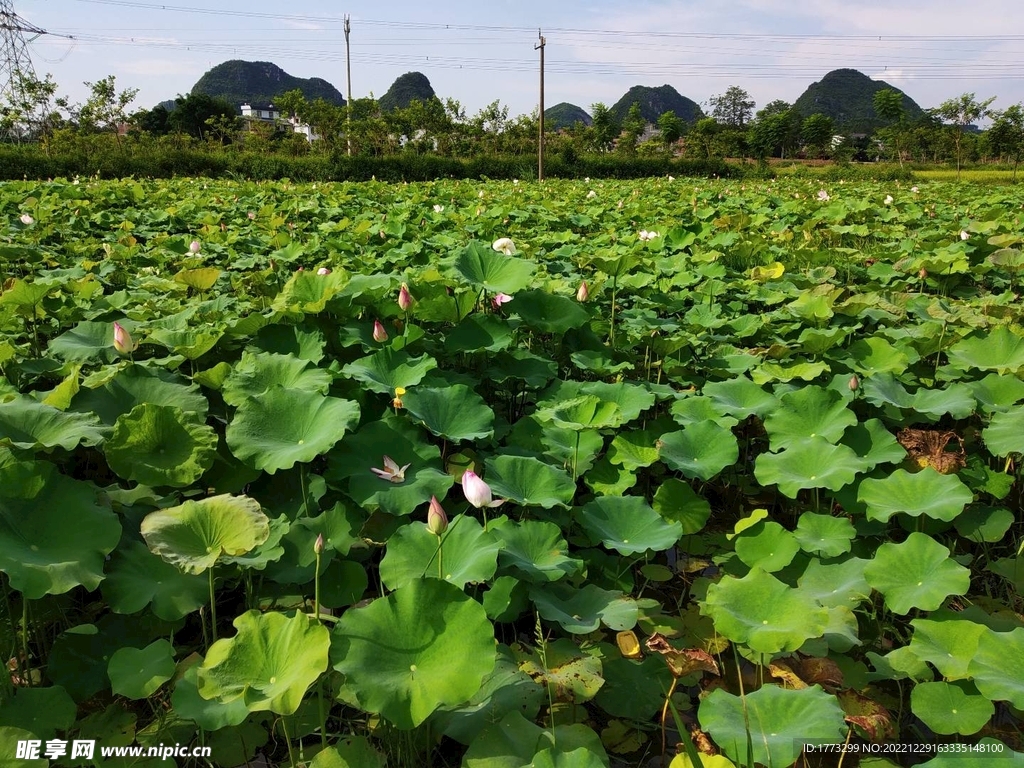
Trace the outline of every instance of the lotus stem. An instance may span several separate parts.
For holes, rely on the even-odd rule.
[[[302,498],[302,508],[304,517],[309,517],[308,498],[308,491],[307,486],[308,482],[307,473],[307,467],[305,463],[301,463],[299,467],[300,471],[300,490]]]
[[[578,454],[580,439],[580,431],[576,429],[574,454],[573,459],[573,475],[572,475],[574,483],[576,482],[578,475]]]
[[[213,643],[217,641],[217,632],[216,609],[214,583],[214,569],[211,567],[208,571],[208,580],[210,604],[210,617],[211,635]]]
[[[20,632],[24,659],[24,679],[28,687],[32,687],[28,645],[28,612],[29,600],[26,595],[22,592],[22,616]]]
[[[679,678],[673,675],[673,681],[666,695],[660,718],[661,738],[661,764],[664,765],[667,747],[667,733],[666,720],[671,700],[677,686]]]
[[[281,725],[288,751],[289,759],[289,764],[291,768],[295,768],[296,764],[295,756],[293,746],[287,728],[286,716],[281,716]]]

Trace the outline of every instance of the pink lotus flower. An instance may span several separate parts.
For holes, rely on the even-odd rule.
[[[113,322],[113,328],[114,332],[113,345],[118,354],[125,356],[130,354],[137,349],[138,344],[134,342],[133,338],[127,330],[117,322]]]
[[[468,502],[473,506],[477,508],[493,508],[501,505],[506,500],[493,500],[490,487],[477,475],[473,471],[469,470],[463,474],[462,479],[463,492]]]
[[[427,524],[428,530],[436,536],[440,536],[447,530],[449,522],[445,511],[435,496],[431,496],[427,518]]]
[[[817,199],[820,201],[829,201],[830,197],[826,190],[822,189],[817,192]]]
[[[383,456],[384,469],[371,468],[372,472],[382,479],[388,480],[393,483],[402,483],[405,479],[405,472],[411,464],[409,464],[399,467],[399,465],[387,455]]]
[[[412,304],[412,298],[410,294],[406,283],[402,283],[400,289],[398,299],[398,304],[403,311],[408,311]]]
[[[500,306],[513,300],[512,296],[502,293],[497,293],[492,298],[492,304],[495,310],[501,309]]]
[[[26,213],[20,216],[20,221],[25,225],[30,225],[34,223],[34,218],[30,215]]]
[[[189,251],[194,254],[200,253],[201,248],[201,243],[197,240],[193,240],[189,246]]]
[[[375,342],[382,343],[387,341],[389,337],[384,327],[379,320],[375,320],[372,335]]]
[[[250,220],[255,220],[256,218],[256,213],[252,211],[249,211],[247,215]]]
[[[317,276],[325,276],[330,274],[331,270],[326,267],[322,267],[317,270]]]
[[[582,281],[577,292],[576,297],[578,301],[582,303],[587,301],[589,297],[589,292],[588,287],[586,281]]]

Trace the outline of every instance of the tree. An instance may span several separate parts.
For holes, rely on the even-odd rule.
[[[622,132],[619,139],[618,149],[624,153],[631,154],[635,151],[637,143],[646,126],[646,122],[642,115],[639,102],[634,102],[629,109],[625,118],[622,123]]]
[[[904,136],[906,124],[905,111],[903,103],[903,94],[893,89],[883,89],[876,92],[873,97],[873,106],[877,117],[887,122],[887,126],[877,131],[879,139],[885,144],[891,146],[901,167],[903,166],[903,150]]]
[[[778,155],[785,158],[785,151],[793,145],[797,120],[791,110],[787,109],[780,112],[776,112],[763,115],[763,110],[748,131],[748,144],[756,159],[763,161],[772,156]]]
[[[755,120],[762,120],[773,116],[790,112],[792,105],[784,100],[778,99],[769,102],[761,109],[756,112]]]
[[[658,119],[656,124],[659,131],[662,142],[667,146],[672,145],[681,138],[685,127],[683,122],[673,111],[665,111]]]
[[[1005,111],[992,113],[993,123],[988,132],[989,143],[993,151],[1013,159],[1013,177],[1016,181],[1017,168],[1024,151],[1024,105],[1018,103],[1008,107]]]
[[[721,156],[720,147],[716,137],[721,128],[720,124],[711,116],[697,121],[693,127],[687,135],[687,141],[688,149],[694,154],[703,159],[711,159],[717,156]]]
[[[620,127],[610,109],[601,102],[591,105],[592,122],[591,126],[596,146],[599,151],[606,151],[620,132]]]
[[[204,93],[192,93],[184,96],[180,95],[175,99],[175,109],[169,113],[167,120],[168,126],[171,130],[191,136],[202,141],[210,137],[212,132],[218,134],[222,143],[241,126],[237,108],[225,99],[216,98]],[[302,92],[293,91],[301,96]]]
[[[91,92],[85,104],[78,111],[79,128],[84,130],[111,131],[120,147],[120,127],[128,122],[127,109],[138,93],[138,89],[130,88],[118,92],[116,88],[116,76],[110,75],[94,83],[84,82]]]
[[[962,167],[964,133],[969,127],[974,125],[990,114],[989,106],[995,99],[994,96],[980,103],[974,93],[965,93],[958,97],[945,101],[937,108],[930,111],[945,124],[953,142],[956,159],[957,178],[959,181]]]
[[[710,97],[710,103],[712,110],[711,115],[718,123],[743,129],[750,120],[753,113],[755,102],[745,90],[737,86],[730,86],[724,94]]]
[[[21,73],[16,85],[7,103],[0,103],[0,136],[7,135],[18,139],[34,136],[45,138],[62,119],[59,113],[55,113],[51,109],[57,86],[49,73],[42,81],[32,74]],[[59,108],[66,104],[65,99],[57,99],[55,103]]]
[[[805,145],[820,154],[824,154],[831,143],[834,132],[833,120],[828,116],[821,113],[816,113],[807,117],[803,122],[801,128],[801,137]]]

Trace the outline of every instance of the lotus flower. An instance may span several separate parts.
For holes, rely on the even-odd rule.
[[[514,243],[511,239],[506,237],[507,238],[501,238],[495,241],[492,245],[493,250],[500,252],[507,256],[515,254],[516,250]]]
[[[670,175],[666,178],[669,182],[673,182],[675,179],[675,177]]]
[[[113,322],[114,335],[113,346],[119,355],[126,356],[132,353],[138,346],[128,331],[118,323]]]
[[[830,197],[826,190],[822,189],[817,192],[817,199],[820,201],[829,201]]]
[[[374,323],[372,335],[373,340],[379,343],[387,341],[389,337],[384,327],[379,320],[375,320]]]
[[[486,507],[491,508],[499,506],[504,503],[504,500],[493,500],[490,487],[477,475],[472,470],[467,470],[462,477],[462,481],[463,492],[468,502],[473,506],[477,508],[482,508]]]
[[[319,276],[325,276],[330,274],[331,270],[326,267],[322,267],[318,269],[316,274]]]
[[[445,511],[435,496],[431,496],[427,518],[427,524],[428,530],[436,536],[440,536],[447,530],[449,522]]]
[[[655,239],[660,235],[655,231],[640,230],[638,237],[641,241],[646,242]]]
[[[926,279],[928,276],[928,272],[925,267],[921,267],[918,274],[919,278],[922,280]]]
[[[884,204],[887,205],[891,205],[894,201],[894,199],[891,195],[887,195],[884,200]]]
[[[433,211],[436,213],[441,214],[444,210],[444,206],[439,204],[435,204],[433,207]]]
[[[412,303],[412,298],[410,294],[406,283],[402,283],[400,289],[398,299],[398,304],[403,311],[408,311]]]
[[[483,197],[484,199],[485,194],[483,190],[480,190],[478,193],[478,198],[482,199]]]
[[[960,233],[960,238],[963,242],[964,241],[968,240],[970,236],[968,232],[966,230],[962,230]]]
[[[201,243],[197,240],[193,240],[189,246],[189,251],[194,254],[200,253],[201,248]]]
[[[30,225],[34,223],[34,218],[30,215],[26,213],[20,216],[20,221],[25,225]]]
[[[388,480],[393,483],[402,483],[405,479],[405,472],[410,464],[399,467],[399,465],[387,455],[383,456],[384,469],[371,468],[372,472],[382,479]]]
[[[586,281],[582,281],[578,289],[576,296],[577,300],[582,303],[587,301],[589,297],[589,292],[588,287]]]
[[[586,194],[587,199],[592,199],[596,198],[597,194],[595,190],[591,190]]]
[[[919,193],[919,188],[916,186],[912,186],[910,191],[915,194]]]
[[[496,293],[492,298],[492,304],[495,310],[500,309],[501,305],[509,302],[513,300],[512,296],[502,293]]]
[[[255,220],[256,218],[256,213],[252,211],[249,211],[247,215],[250,220]]]

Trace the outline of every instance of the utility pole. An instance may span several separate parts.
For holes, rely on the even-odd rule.
[[[6,103],[17,109],[27,102],[25,90],[26,81],[34,83],[36,79],[31,59],[26,45],[47,32],[20,17],[15,13],[12,0],[0,0],[0,103]],[[22,130],[31,128],[42,115],[33,113],[20,116],[24,123],[10,128],[10,138],[20,139]],[[27,33],[31,36],[26,40],[23,33]]]
[[[540,53],[540,81],[539,114],[538,157],[538,181],[544,181],[544,146],[545,142],[544,105],[544,67],[546,39],[541,33],[540,28],[538,30],[539,43],[535,46],[535,50],[539,49]]]
[[[350,33],[350,18],[347,13],[344,18],[344,31],[346,47],[347,92],[346,95],[346,110],[347,108],[346,125],[347,155],[352,156],[351,129],[352,97],[351,76],[350,49],[349,43]]]

